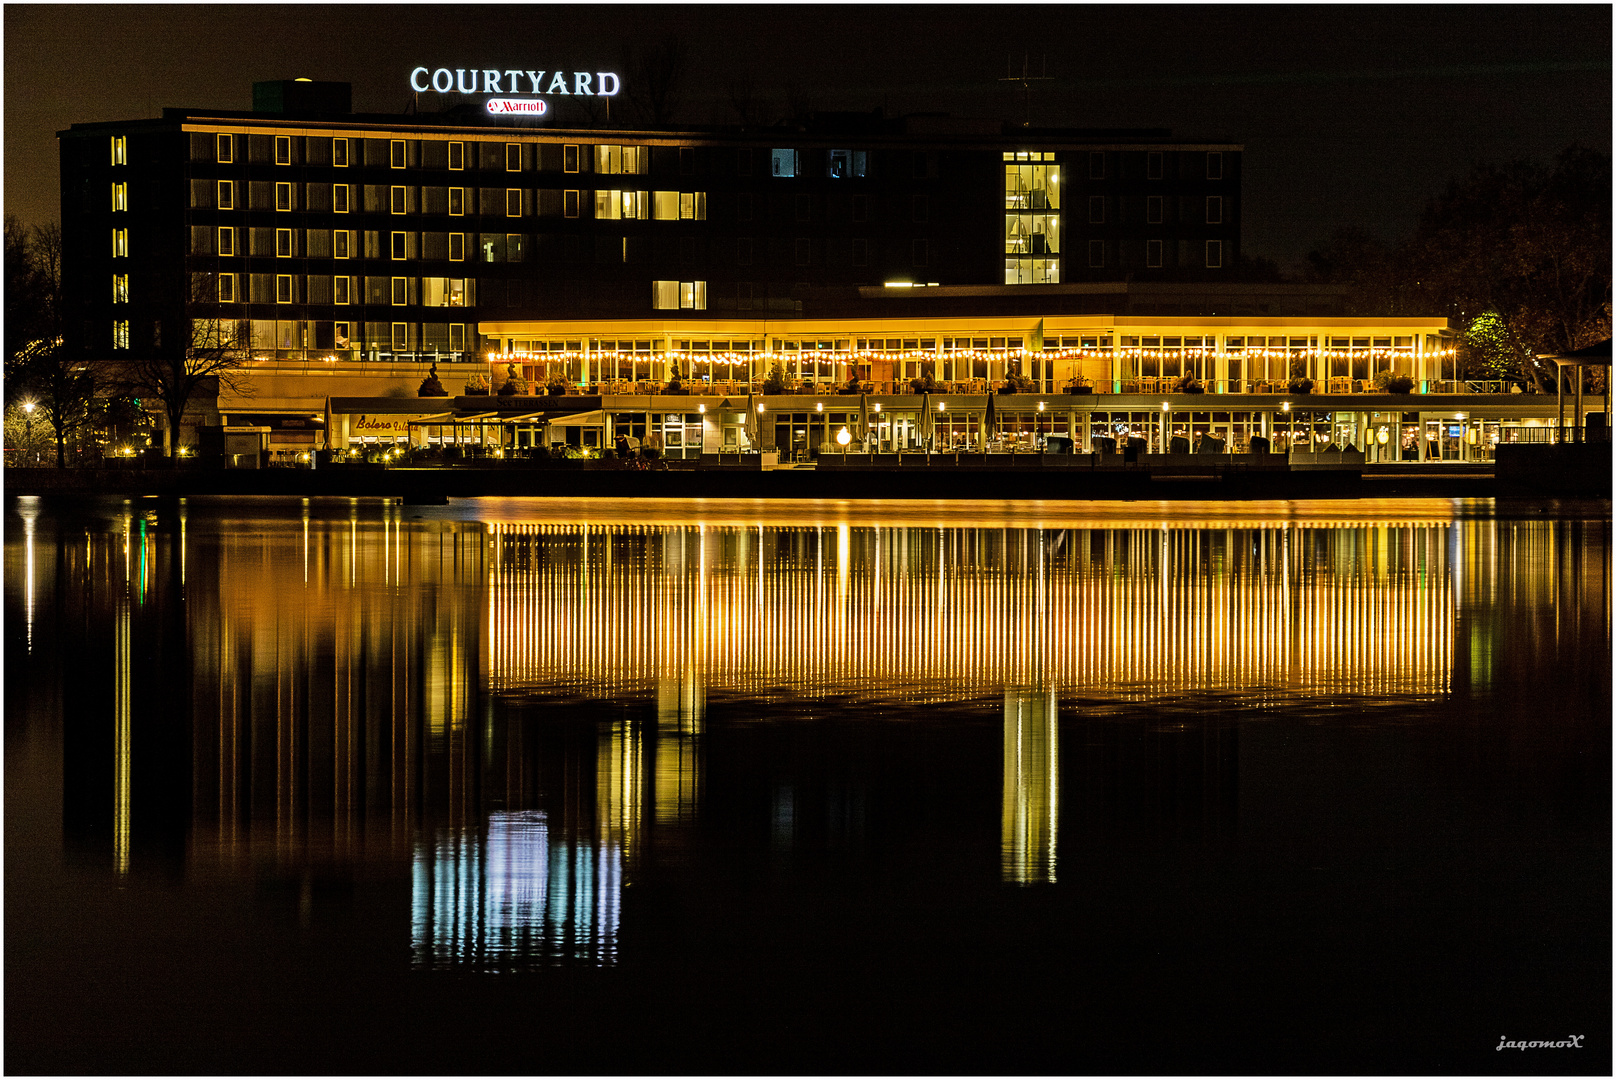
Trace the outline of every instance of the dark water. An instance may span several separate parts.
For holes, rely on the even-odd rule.
[[[6,1062],[7,1071],[610,1073],[1608,1072],[1611,1065],[1610,525],[1608,508],[1439,502],[1153,505],[457,501],[431,508],[358,500],[10,501],[5,508]],[[1579,1034],[1583,1048],[1497,1051],[1500,1040],[1560,1040]]]

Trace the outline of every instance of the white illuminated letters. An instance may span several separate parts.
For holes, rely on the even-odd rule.
[[[567,72],[558,70],[436,68],[417,66],[410,71],[408,80],[411,90],[417,92],[434,91],[439,93],[486,94],[556,94],[572,96],[617,96],[622,83],[617,75],[609,72],[571,72],[570,90]],[[525,89],[520,85],[524,77],[528,85]]]

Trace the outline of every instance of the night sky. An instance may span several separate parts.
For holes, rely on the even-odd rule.
[[[1427,198],[1476,161],[1528,157],[1545,161],[1574,141],[1610,152],[1612,17],[1609,5],[1388,7],[1195,6],[1058,7],[1027,4],[1006,6],[799,7],[437,6],[6,6],[5,11],[5,209],[31,223],[58,218],[57,131],[73,123],[154,117],[164,106],[249,108],[252,81],[303,76],[353,83],[355,111],[398,112],[408,104],[407,73],[415,66],[624,70],[623,51],[678,35],[688,58],[680,119],[694,124],[731,121],[730,85],[750,79],[759,98],[784,106],[788,93],[817,107],[1023,118],[1022,98],[1000,80],[1028,49],[1053,80],[1038,84],[1031,111],[1035,126],[1170,128],[1175,137],[1228,139],[1246,144],[1244,247],[1289,267],[1342,225],[1362,225],[1390,240],[1412,224]]]

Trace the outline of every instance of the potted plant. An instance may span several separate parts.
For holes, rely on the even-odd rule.
[[[1077,375],[1067,382],[1064,389],[1066,394],[1079,395],[1093,393],[1093,388],[1089,379],[1085,376]]]
[[[547,384],[546,389],[547,396],[564,396],[567,389],[567,384],[560,379],[556,379]]]
[[[1301,395],[1310,394],[1314,384],[1312,379],[1303,376],[1292,376],[1287,385],[1287,392],[1294,395]]]
[[[763,383],[763,394],[768,395],[778,395],[786,392],[785,378],[782,365],[777,361],[766,377]]]
[[[1373,381],[1376,388],[1387,394],[1407,394],[1411,392],[1413,387],[1413,379],[1409,376],[1395,373],[1389,369],[1377,373]]]
[[[1185,394],[1201,394],[1205,392],[1205,386],[1192,374],[1186,373],[1177,380],[1173,387],[1173,392]]]
[[[439,380],[434,363],[431,367],[427,378],[422,381],[418,390],[418,397],[447,397],[448,393]]]
[[[508,364],[505,381],[498,391],[498,396],[514,396],[526,394],[527,390],[527,383],[517,372],[514,364]]]
[[[485,375],[477,374],[468,379],[464,386],[464,393],[469,396],[478,395],[487,395],[489,391],[489,382]]]

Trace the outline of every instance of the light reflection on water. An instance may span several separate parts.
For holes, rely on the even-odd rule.
[[[421,967],[617,962],[623,888],[670,852],[732,822],[710,804],[710,788],[737,784],[734,761],[709,759],[716,714],[724,731],[832,717],[857,723],[944,724],[948,716],[996,717],[1003,756],[979,767],[999,779],[998,876],[1014,884],[1059,883],[1063,810],[1093,791],[1061,791],[1063,747],[1089,770],[1091,750],[1062,737],[1091,722],[1150,710],[1265,720],[1374,713],[1391,720],[1453,697],[1529,697],[1546,677],[1609,677],[1609,520],[1502,519],[1450,502],[1213,505],[925,504],[462,501],[443,509],[303,500],[300,504],[193,502],[179,510],[122,503],[94,520],[27,509],[24,538],[8,537],[7,603],[24,611],[29,653],[80,624],[93,627],[72,664],[83,709],[65,713],[65,840],[94,849],[102,840],[120,873],[140,863],[143,839],[178,841],[190,868],[249,874],[295,866],[318,850],[340,863],[408,861],[412,957]],[[804,781],[787,763],[756,810],[774,864],[786,866],[813,826]],[[1188,752],[1221,821],[1237,813],[1239,724],[1223,720]],[[864,830],[870,785],[835,802],[841,831]]]

